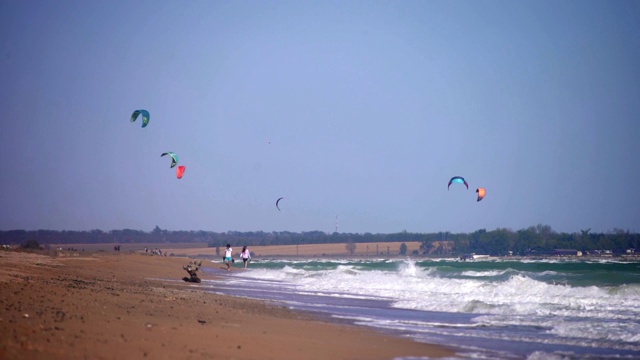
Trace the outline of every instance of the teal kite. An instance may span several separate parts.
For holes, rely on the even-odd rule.
[[[176,166],[178,162],[178,157],[175,153],[171,152],[166,152],[161,155],[161,157],[168,155],[172,158],[172,162],[170,167],[172,168]]]
[[[134,111],[131,117],[131,122],[135,122],[140,115],[142,115],[142,128],[146,127],[148,124],[150,119],[150,115],[148,111],[143,109],[139,109]]]
[[[459,176],[455,176],[451,178],[448,184],[448,190],[452,183],[460,183],[465,185],[468,190],[468,188],[469,186],[467,182],[463,177]]]

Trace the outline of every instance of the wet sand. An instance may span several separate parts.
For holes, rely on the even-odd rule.
[[[110,253],[78,254],[62,252],[56,257],[0,250],[0,334],[0,359],[393,359],[399,357],[441,357],[454,355],[449,349],[382,334],[369,329],[328,322],[310,314],[292,311],[283,307],[252,300],[201,292],[197,284],[168,282],[160,279],[180,279],[188,274],[181,268],[190,261],[185,258],[152,256],[132,253]],[[203,262],[203,266],[220,267],[220,263]]]

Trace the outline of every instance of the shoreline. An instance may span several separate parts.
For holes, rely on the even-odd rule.
[[[5,335],[0,342],[0,358],[60,359],[179,358],[281,359],[286,358],[309,359],[392,359],[400,357],[427,357],[432,358],[454,356],[454,351],[441,346],[422,343],[369,329],[326,319],[313,314],[289,309],[262,301],[221,295],[200,290],[197,284],[168,282],[161,279],[181,279],[187,274],[181,267],[189,262],[189,258],[149,256],[133,253],[98,253],[53,257],[13,251],[1,251],[0,257],[0,331]],[[215,267],[220,264],[210,263],[203,267]]]

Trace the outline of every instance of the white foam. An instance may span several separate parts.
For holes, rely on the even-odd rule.
[[[463,276],[472,277],[494,277],[502,275],[510,271],[510,269],[508,270],[499,270],[477,271],[464,271],[460,274]]]
[[[527,360],[567,360],[572,359],[572,356],[566,355],[557,354],[553,354],[541,351],[535,351],[527,357]]]
[[[559,276],[555,271],[533,274],[512,269],[462,272],[463,278],[456,278],[440,272],[433,266],[426,268],[419,266],[412,260],[396,260],[388,263],[398,264],[393,270],[363,270],[361,265],[373,262],[334,262],[321,270],[304,269],[290,264],[279,270],[255,269],[236,275],[266,281],[282,281],[292,284],[295,292],[335,297],[351,297],[361,299],[393,299],[393,307],[429,311],[479,314],[473,320],[479,326],[502,326],[519,325],[545,328],[548,333],[558,337],[595,340],[627,343],[640,344],[640,326],[636,323],[640,315],[640,284],[606,287],[575,287],[565,284],[549,283],[535,279],[541,274]],[[407,324],[378,324],[382,327],[386,326],[400,328]],[[432,324],[425,327],[439,326]]]

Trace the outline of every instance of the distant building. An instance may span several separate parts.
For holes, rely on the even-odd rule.
[[[595,250],[594,249],[593,254],[600,256],[612,257],[612,251],[610,250]]]
[[[554,249],[553,254],[555,256],[582,256],[582,252],[574,249]]]
[[[526,252],[527,255],[532,256],[543,256],[550,255],[553,253],[540,246],[536,246],[536,247],[528,249]]]

